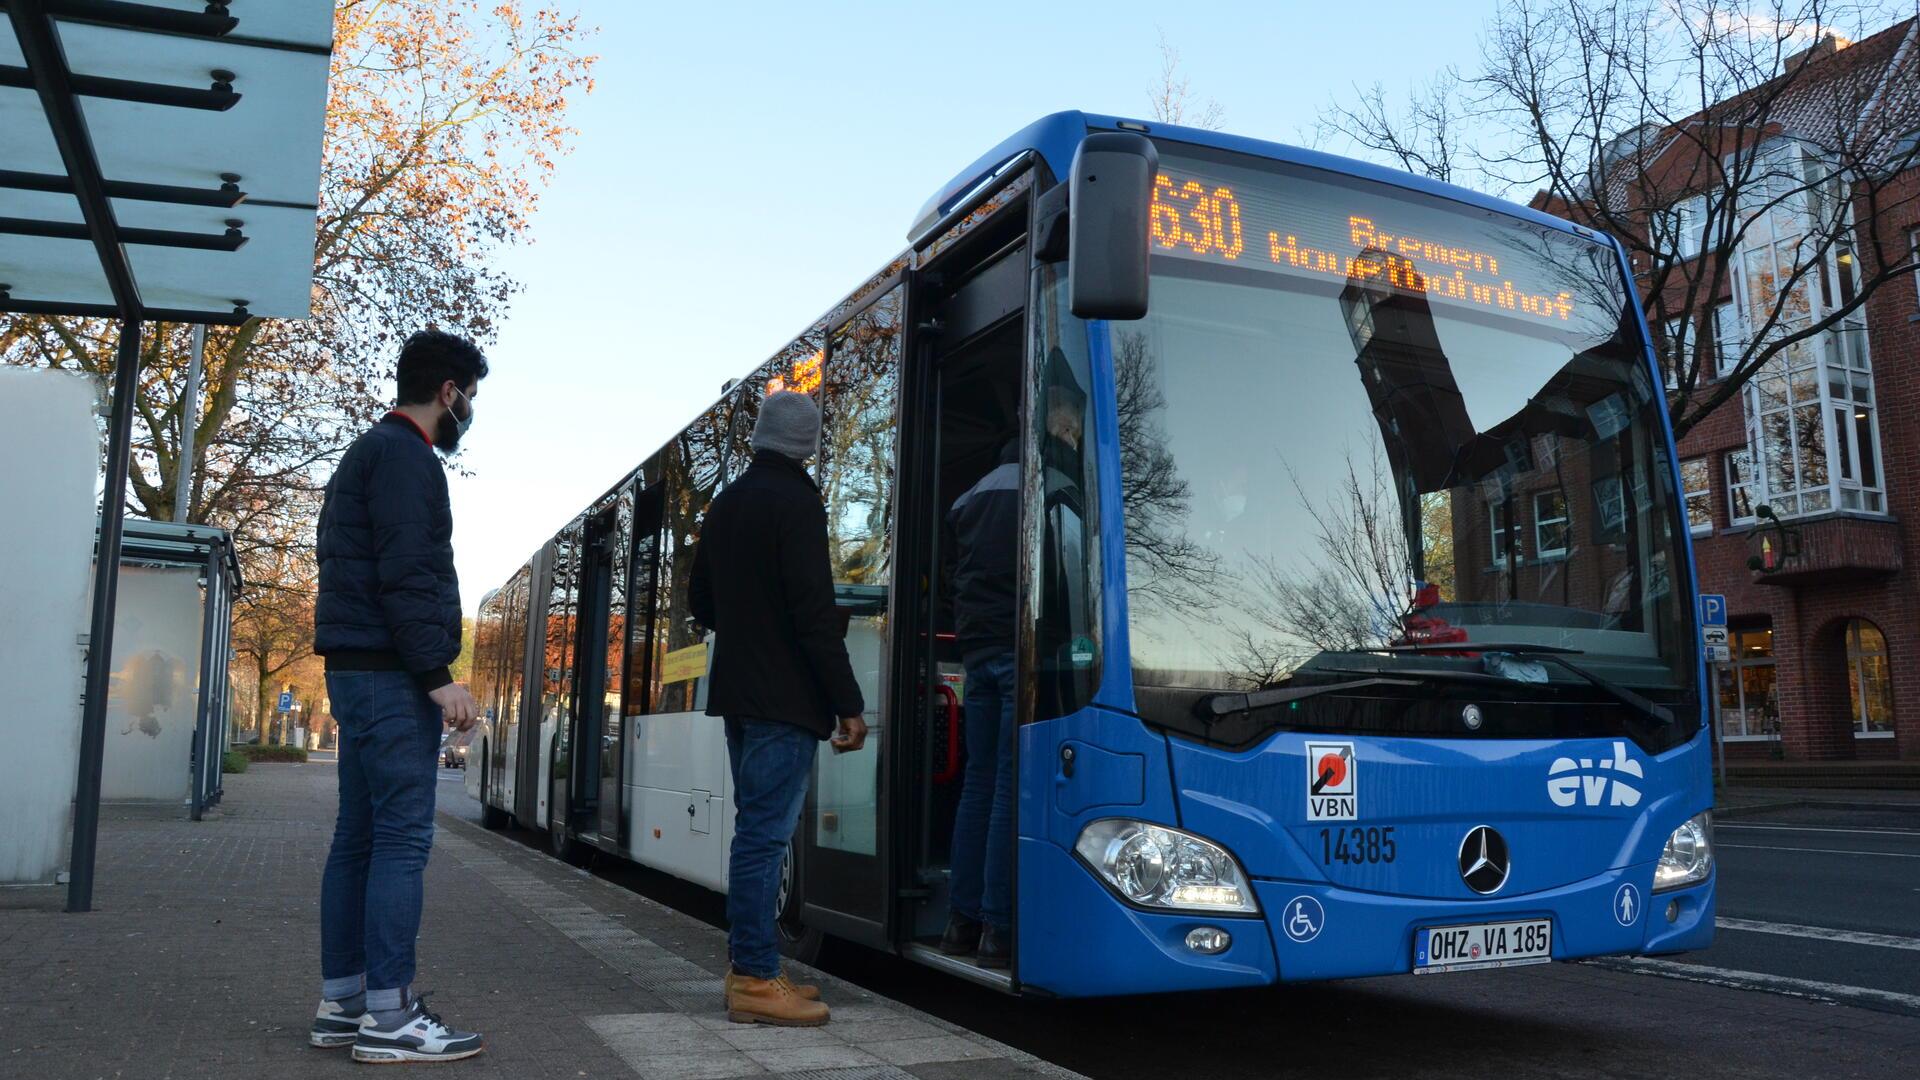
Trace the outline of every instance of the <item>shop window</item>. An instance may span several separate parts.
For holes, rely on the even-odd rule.
[[[1717,689],[1717,713],[1723,737],[1730,740],[1778,739],[1780,728],[1772,629],[1767,628],[1730,630],[1731,662],[1714,665],[1714,676]]]
[[[1856,619],[1848,622],[1845,633],[1851,712],[1855,734],[1861,737],[1891,737],[1893,733],[1893,708],[1888,649],[1883,633],[1872,622]]]

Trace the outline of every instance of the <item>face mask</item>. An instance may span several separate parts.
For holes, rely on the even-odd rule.
[[[456,389],[456,393],[468,404],[466,417],[457,416],[450,405],[437,423],[435,446],[446,453],[452,453],[472,424],[474,410],[471,400],[463,393]]]

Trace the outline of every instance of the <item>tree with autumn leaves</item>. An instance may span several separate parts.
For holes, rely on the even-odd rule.
[[[569,103],[592,88],[593,58],[582,49],[589,34],[576,17],[518,0],[338,0],[314,251],[312,319],[300,322],[256,318],[208,330],[187,521],[231,528],[247,585],[235,612],[236,676],[258,685],[257,718],[263,725],[275,685],[312,653],[313,522],[331,464],[356,435],[386,411],[396,343],[413,330],[431,326],[490,341],[517,286],[489,264],[500,247],[525,240],[542,189],[575,133],[566,122]],[[191,331],[186,325],[154,324],[144,339],[127,510],[134,516],[171,519],[179,473]],[[0,362],[66,368],[110,380],[118,329],[108,320],[0,315]]]

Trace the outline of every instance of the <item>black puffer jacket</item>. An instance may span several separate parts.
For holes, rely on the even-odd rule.
[[[443,466],[414,423],[394,412],[352,443],[328,484],[317,530],[319,573],[315,648],[330,670],[404,670],[412,673],[423,690],[431,691],[452,681],[448,668],[461,649],[461,604],[453,560],[450,501]]]
[[[777,452],[759,451],[750,467],[713,500],[696,551],[688,600],[696,621],[715,631],[707,714],[783,722],[802,727],[823,739],[833,734],[836,717],[859,716],[866,707],[844,643],[847,622],[836,609],[824,511],[819,491],[801,465]]]

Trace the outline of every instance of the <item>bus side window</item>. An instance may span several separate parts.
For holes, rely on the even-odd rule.
[[[1066,311],[1066,278],[1062,268],[1046,265],[1038,270],[1034,313],[1036,369],[1030,395],[1034,427],[1028,453],[1028,476],[1038,472],[1038,500],[1026,517],[1039,524],[1037,574],[1034,590],[1036,703],[1032,719],[1043,720],[1070,713],[1090,701],[1101,671],[1100,584],[1097,459],[1091,445],[1094,412],[1086,324]]]

